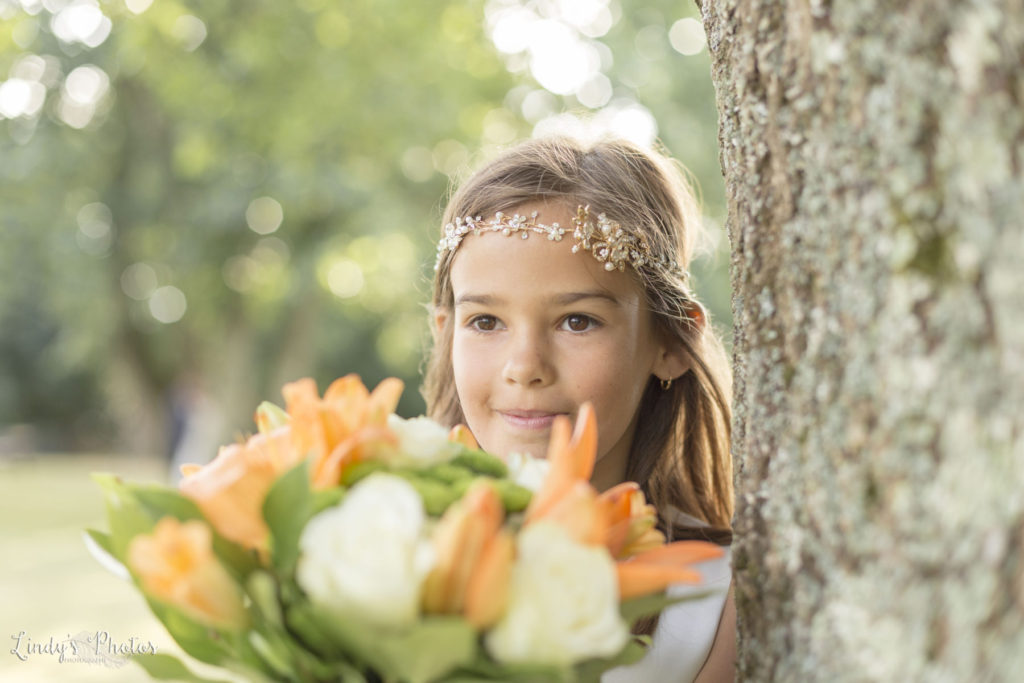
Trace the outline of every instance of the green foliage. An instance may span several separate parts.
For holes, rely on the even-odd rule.
[[[524,118],[523,98],[541,90],[526,70],[499,54],[485,31],[485,1],[428,3],[304,0],[296,3],[169,0],[134,15],[122,2],[100,5],[113,24],[108,38],[95,48],[56,38],[50,9],[33,16],[9,4],[0,27],[0,74],[41,72],[47,95],[38,115],[0,120],[0,273],[6,285],[0,296],[0,424],[27,422],[82,438],[108,439],[115,424],[122,434],[141,432],[155,448],[173,395],[194,384],[227,413],[214,444],[250,426],[249,416],[235,407],[269,395],[284,382],[304,375],[326,380],[356,370],[370,383],[392,374],[415,386],[428,328],[423,310],[440,206],[452,178],[465,172],[475,151],[529,135],[534,120]],[[617,98],[632,98],[654,113],[662,140],[700,180],[711,217],[723,216],[714,106],[706,52],[684,57],[667,45],[670,26],[697,7],[651,0],[622,6],[601,42],[610,57],[603,67]],[[698,291],[723,322],[729,315],[724,259],[696,266]],[[60,93],[67,77],[79,67],[96,68],[109,84],[91,104],[75,105]],[[585,109],[574,96],[548,96],[552,112]],[[417,392],[405,392],[399,411],[409,416],[424,409]]]
[[[308,461],[304,460],[276,480],[267,495],[262,507],[264,518],[270,530],[272,564],[280,572],[287,575],[292,571],[299,555],[299,538],[304,527],[314,512],[314,503],[310,486]]]
[[[17,359],[16,349],[51,348],[60,382],[42,383],[43,367],[0,385],[0,423],[67,414],[60,390],[100,404],[97,384],[112,373],[159,401],[185,372],[201,378],[206,392],[221,401],[220,385],[246,389],[248,400],[301,375],[331,378],[357,369],[369,382],[395,374],[414,386],[425,332],[423,277],[433,249],[437,205],[448,180],[433,168],[430,151],[444,141],[472,149],[483,115],[499,104],[512,81],[482,31],[479,4],[412,4],[388,15],[377,2],[251,3],[225,0],[211,3],[159,2],[136,16],[120,5],[104,6],[114,26],[100,48],[63,50],[42,10],[29,53],[49,56],[55,77],[91,63],[109,77],[109,91],[84,129],[76,130],[61,120],[59,88],[54,88],[32,134],[18,137],[23,120],[0,121],[0,223],[18,227],[0,261],[8,283],[30,275],[34,288],[0,296],[4,357]],[[25,56],[25,49],[0,42],[0,70],[5,72]],[[284,218],[272,233],[275,217],[260,216],[261,197],[273,198]],[[407,151],[425,149],[428,167],[410,171]],[[101,204],[101,221],[83,225],[83,207]],[[42,394],[34,403],[5,400],[33,387]],[[402,410],[420,413],[420,397],[409,391]],[[246,416],[231,414],[227,434],[247,425]],[[14,320],[36,320],[49,327],[37,333]],[[186,303],[184,314],[176,320],[175,294],[175,287]],[[196,46],[190,35],[203,26],[206,38]]]
[[[507,476],[508,471],[504,461],[494,455],[478,450],[469,450],[467,449],[452,459],[452,464],[462,466],[480,474],[496,477],[502,477]]]
[[[158,653],[154,654],[138,655],[133,657],[133,661],[143,668],[150,677],[155,680],[178,681],[186,683],[227,683],[222,679],[211,679],[202,677],[195,674],[190,670],[177,658],[171,655]]]
[[[289,624],[303,637],[309,637],[323,653],[355,653],[388,680],[399,680],[411,683],[424,683],[435,680],[462,664],[470,662],[476,654],[476,638],[474,630],[465,620],[457,617],[425,617],[405,630],[374,629],[364,623],[356,624],[310,604],[300,604],[291,608],[288,613]]]
[[[672,605],[682,602],[704,599],[714,592],[709,591],[700,593],[675,597],[662,593],[648,595],[624,601],[620,605],[620,612],[627,623],[634,624],[641,618],[653,615]]]

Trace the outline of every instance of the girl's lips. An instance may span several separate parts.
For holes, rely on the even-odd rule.
[[[498,411],[507,424],[516,427],[524,429],[546,429],[550,428],[556,417],[560,415],[566,415],[566,413],[539,411],[511,410],[507,411]]]

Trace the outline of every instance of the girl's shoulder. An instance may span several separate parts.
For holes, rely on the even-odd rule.
[[[675,596],[694,596],[694,598],[668,608],[662,613],[653,637],[652,647],[641,661],[629,667],[620,667],[607,672],[601,679],[602,683],[624,683],[636,681],[679,681],[688,682],[694,679],[703,665],[713,644],[731,583],[731,552],[729,546],[723,546],[723,556],[692,565],[703,575],[701,585],[676,584],[669,587],[669,594]],[[680,526],[695,528],[709,526],[704,522],[676,510],[673,522]]]

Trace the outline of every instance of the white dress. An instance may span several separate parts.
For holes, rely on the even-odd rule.
[[[700,593],[711,590],[712,594],[702,599],[683,602],[666,609],[661,615],[650,650],[642,660],[633,665],[610,670],[602,676],[601,683],[692,683],[702,667],[711,649],[721,617],[731,580],[730,549],[726,546],[722,557],[691,565],[701,573],[703,581],[700,585],[676,584],[669,587],[669,595],[682,595]],[[693,526],[707,526],[703,522],[688,517],[684,523]]]

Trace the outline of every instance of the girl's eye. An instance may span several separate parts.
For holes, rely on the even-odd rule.
[[[498,325],[497,319],[495,317],[487,315],[481,315],[473,318],[470,322],[471,327],[478,331],[485,332],[494,331]]]
[[[589,316],[581,314],[571,314],[564,319],[563,323],[563,327],[574,332],[584,332],[596,326],[596,321]]]

